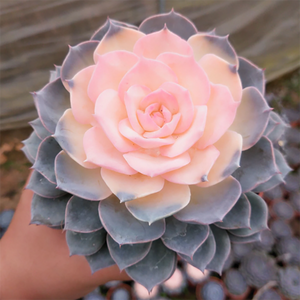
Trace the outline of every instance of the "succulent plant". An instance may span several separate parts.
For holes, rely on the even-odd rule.
[[[224,282],[228,292],[229,296],[234,299],[245,299],[245,298],[250,291],[250,289],[243,276],[238,270],[235,269],[231,269],[226,272]]]
[[[278,114],[272,112],[264,97],[265,84],[263,71],[245,59],[237,56],[227,37],[218,36],[215,32],[199,33],[193,23],[176,12],[152,16],[144,21],[139,27],[110,19],[88,40],[71,48],[62,65],[51,72],[50,82],[33,95],[39,118],[31,122],[34,131],[24,143],[23,152],[33,164],[33,172],[27,187],[34,192],[31,223],[64,229],[71,255],[85,255],[92,272],[116,264],[132,278],[150,290],[156,285],[168,279],[175,271],[177,255],[202,271],[206,269],[220,273],[230,252],[231,243],[246,243],[259,240],[261,231],[267,228],[268,205],[255,193],[268,190],[283,182],[290,169],[280,151],[274,148],[272,142],[276,143],[287,126]]]
[[[283,299],[279,293],[276,290],[272,289],[268,289],[262,293],[257,298],[257,300],[283,300]]]
[[[272,232],[275,238],[280,238],[292,236],[292,230],[291,228],[287,222],[281,219],[276,219],[278,220],[273,220],[270,226]]]
[[[285,255],[286,257],[287,262],[300,266],[300,251],[299,253],[300,245],[300,240],[298,237],[292,236],[294,237],[290,236],[289,237],[285,237],[281,239],[280,240],[276,245],[276,249],[279,255]]]
[[[263,230],[261,234],[261,241],[256,242],[254,243],[254,247],[255,249],[267,252],[270,252],[272,249],[275,243],[275,240],[273,234],[270,230]]]
[[[226,297],[223,285],[220,281],[215,279],[211,277],[210,280],[201,285],[197,286],[196,296],[198,300],[225,300]]]
[[[294,210],[292,206],[286,201],[278,200],[280,201],[274,201],[276,202],[272,203],[272,208],[270,211],[273,216],[273,217],[277,217],[281,218],[285,220],[290,220],[293,218],[294,214]]]

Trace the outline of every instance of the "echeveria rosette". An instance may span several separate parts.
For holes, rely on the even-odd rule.
[[[220,273],[230,251],[230,242],[243,243],[259,240],[260,232],[267,227],[267,205],[256,193],[272,188],[282,182],[290,169],[280,151],[273,148],[272,142],[277,142],[286,126],[279,116],[271,111],[264,97],[264,72],[245,59],[237,56],[227,37],[216,36],[215,32],[200,33],[188,19],[173,11],[167,14],[157,15],[144,20],[139,27],[109,19],[90,39],[71,48],[61,67],[52,72],[50,81],[44,88],[33,94],[39,117],[31,123],[35,131],[24,143],[24,152],[33,164],[33,172],[28,187],[35,192],[32,207],[32,223],[64,228],[71,254],[85,255],[93,272],[116,263],[132,278],[149,289],[170,277],[175,270],[177,254],[202,271],[209,269]]]

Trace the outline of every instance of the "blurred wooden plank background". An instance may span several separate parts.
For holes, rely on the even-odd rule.
[[[68,50],[67,44],[73,45],[88,39],[97,28],[105,22],[107,16],[138,25],[145,18],[162,10],[169,11],[172,7],[192,20],[200,31],[216,28],[219,35],[230,34],[230,40],[240,56],[248,58],[266,70],[267,80],[272,80],[300,66],[300,23],[300,0],[156,0],[9,0],[0,0],[0,42],[1,52],[0,75],[1,85],[0,130],[28,126],[27,122],[35,118],[36,114],[32,98],[29,92],[40,89],[49,79],[49,70],[53,68],[53,64],[60,65]]]

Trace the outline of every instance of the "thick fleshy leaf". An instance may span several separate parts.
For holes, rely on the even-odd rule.
[[[57,188],[56,189],[56,185],[48,181],[43,175],[38,172],[34,170],[31,175],[29,182],[26,188],[31,190],[35,193],[43,197],[48,198],[55,198],[60,197],[66,194],[66,192]]]
[[[93,54],[95,50],[99,43],[98,41],[87,41],[77,45],[73,47],[69,46],[69,51],[62,65],[61,72],[61,78],[66,88],[69,89],[69,85],[66,80],[71,80],[79,71],[89,66],[94,64],[93,58]]]
[[[223,229],[231,229],[244,228],[248,228],[250,227],[250,223],[251,207],[249,201],[246,196],[242,194],[237,202],[233,207],[226,215],[221,222],[216,222],[215,225]]]
[[[277,126],[278,124],[279,126],[279,122],[278,122],[272,118],[273,112],[270,113],[270,114],[268,123],[263,134],[264,136],[268,136]]]
[[[242,136],[236,132],[228,130],[214,145],[220,153],[217,159],[211,169],[205,182],[200,182],[197,186],[204,187],[208,187],[216,184],[220,182],[229,176],[239,167],[242,149]]]
[[[170,52],[176,53],[182,55],[188,56],[193,54],[193,50],[189,44],[177,35],[168,30],[166,26],[162,30],[152,33],[148,34],[141,38],[135,43],[134,47],[133,52],[139,56],[141,56],[152,59],[156,59],[161,53]]]
[[[164,179],[158,176],[152,178],[139,173],[132,175],[126,175],[103,168],[101,170],[101,175],[103,179],[111,191],[119,198],[121,202],[127,201],[146,196],[160,191],[164,185]]]
[[[110,254],[120,269],[121,270],[122,270],[137,263],[143,259],[149,252],[152,243],[151,242],[147,243],[131,244],[121,246],[117,243],[108,235],[107,236],[107,243],[109,250]]]
[[[169,13],[156,15],[150,17],[144,20],[140,25],[139,30],[147,34],[149,34],[159,30],[163,29],[166,25],[168,29],[178,35],[182,38],[186,40],[191,36],[197,33],[197,30],[194,24],[189,20],[183,16],[171,10]]]
[[[86,256],[86,258],[90,266],[92,273],[92,274],[99,270],[115,265],[115,261],[112,258],[109,252],[109,250],[106,243],[100,248],[100,250],[99,251],[92,255],[88,256]]]
[[[267,181],[257,186],[253,191],[256,192],[260,192],[269,190],[275,187],[280,184],[285,182],[284,179],[287,174],[292,170],[288,165],[284,157],[280,151],[274,148],[274,152],[276,164],[281,174],[277,174]]]
[[[212,270],[216,272],[221,276],[224,264],[228,257],[231,249],[230,240],[226,231],[226,230],[221,229],[213,225],[210,226],[210,227],[214,236],[214,237],[216,244],[216,251],[214,257],[206,267],[208,270]]]
[[[270,113],[271,109],[268,105],[262,94],[254,87],[246,87],[243,91],[241,103],[238,108],[236,114],[233,124],[230,126],[230,130],[235,131],[242,135],[243,139],[243,151],[248,149],[257,143],[257,142],[262,135],[268,123]]]
[[[178,79],[178,84],[188,90],[190,94],[193,101],[194,105],[205,105],[209,99],[210,91],[210,85],[207,76],[203,70],[195,60],[192,56],[184,56],[173,53],[163,53],[157,57],[157,61],[158,60],[164,63],[170,67],[175,73]]]
[[[196,148],[203,149],[210,145],[215,143],[221,138],[231,125],[234,121],[239,103],[239,102],[234,101],[232,96],[228,88],[222,85],[211,84],[211,92],[209,100],[207,104],[207,114],[205,127],[203,135],[196,144]]]
[[[99,213],[102,224],[109,234],[117,243],[121,245],[126,244],[145,243],[157,239],[161,237],[165,231],[165,221],[161,220],[150,225],[145,222],[142,222],[133,217],[127,209],[124,203],[120,203],[119,199],[113,195],[108,198],[100,202],[99,207]]]
[[[171,81],[177,83],[178,81],[177,77],[173,70],[165,64],[159,61],[144,58],[140,58],[139,62],[128,72],[126,74],[122,79],[119,85],[118,91],[120,99],[124,99],[124,94],[131,86],[136,84],[145,86],[149,88],[153,91],[157,89],[165,82]]]
[[[242,152],[242,158],[241,156],[240,167],[232,174],[237,179],[238,179],[242,187],[242,191],[245,192],[250,191],[260,184],[265,182],[271,178],[271,177],[279,172],[276,166],[275,161],[273,147],[270,141],[266,138],[262,137],[254,146],[247,150]]]
[[[94,104],[91,100],[88,95],[88,86],[95,68],[96,66],[92,65],[81,70],[76,74],[72,80],[68,82],[70,89],[70,97],[72,112],[76,121],[82,124],[90,124],[93,120],[94,108]]]
[[[56,157],[55,166],[55,170],[57,182],[57,186],[63,190],[80,197],[90,200],[101,200],[111,195],[111,191],[101,177],[100,168],[94,169],[87,169],[78,164],[67,155],[65,151],[61,151]]]
[[[194,57],[197,61],[201,59],[204,55],[211,53],[223,59],[229,63],[237,67],[238,70],[239,61],[234,49],[229,42],[228,36],[219,36],[200,33],[194,35],[189,38],[188,42],[193,49]]]
[[[189,263],[203,272],[207,266],[213,258],[216,252],[216,244],[214,236],[210,228],[209,229],[209,233],[208,237],[205,242],[201,245],[195,253],[192,260],[189,256],[179,254],[183,258]]]
[[[166,230],[164,234],[161,238],[164,244],[169,248],[174,251],[188,256],[192,258],[194,254],[197,250],[205,241],[208,237],[209,233],[209,227],[206,225],[194,224],[190,224],[183,222],[179,221],[173,217],[166,218]]]
[[[252,235],[243,237],[234,235],[229,232],[228,231],[228,235],[230,239],[230,240],[232,243],[243,244],[249,243],[256,242],[261,240],[261,232],[256,233]]]
[[[74,195],[69,201],[66,208],[65,219],[65,230],[75,231],[76,232],[87,233],[97,231],[103,228],[99,216],[98,210],[99,202],[97,201],[90,201],[80,198]]]
[[[75,232],[67,230],[66,234],[66,238],[67,244],[69,248],[70,254],[70,256],[75,255],[90,255],[94,254],[104,245],[106,238],[106,230],[102,229],[97,231],[87,233]]]
[[[241,193],[241,188],[239,182],[230,176],[219,183],[213,186],[207,188],[203,188],[196,186],[190,186],[191,192],[191,199],[189,204],[183,209],[173,216],[177,219],[184,222],[194,222],[202,224],[210,224],[216,222],[221,221],[224,217],[232,208],[235,204],[239,198]]]
[[[60,146],[53,137],[49,136],[43,140],[38,149],[38,151],[35,162],[33,166],[33,168],[43,175],[49,181],[54,184],[56,183],[56,178],[54,168],[54,162],[57,155],[61,150]]]
[[[243,236],[241,237],[249,236],[268,228],[267,224],[268,216],[268,208],[265,201],[259,196],[252,192],[248,192],[250,193],[246,193],[246,197],[247,197],[249,201],[251,206],[250,227],[251,228],[243,228],[231,230],[229,230],[229,232],[237,236]]]
[[[26,153],[30,156],[28,157],[32,159],[30,161],[32,160],[35,161],[38,149],[39,146],[42,141],[38,136],[34,130],[29,137],[25,140],[23,141],[24,147],[24,153],[26,150]]]
[[[94,40],[101,41],[104,36],[107,32],[110,26],[110,23],[112,23],[119,26],[132,28],[133,29],[138,29],[137,27],[131,24],[130,24],[123,22],[122,22],[108,18],[107,19],[103,26],[102,26],[95,32],[91,38],[91,40]]]
[[[71,196],[67,194],[61,197],[55,198],[45,198],[38,195],[34,194],[32,199],[31,210],[31,224],[44,225],[51,226],[58,226],[63,227],[65,220],[65,212],[67,203]]]
[[[55,66],[55,70],[51,70],[50,73],[50,75],[49,82],[53,81],[60,77],[61,70],[61,66],[53,65]]]
[[[33,94],[34,101],[38,112],[39,117],[43,125],[49,132],[54,133],[55,131],[56,125],[63,114],[70,106],[70,98],[69,94],[64,87],[62,83],[60,78],[56,79],[56,80],[49,83],[39,91],[34,93]]]
[[[124,76],[138,61],[138,57],[133,53],[126,51],[113,51],[97,57],[97,63],[87,89],[89,97],[94,103],[102,92],[108,89],[118,90],[119,83]]]
[[[177,258],[176,253],[165,247],[163,243],[159,239],[153,242],[150,250],[146,257],[136,264],[127,268],[126,267],[126,272],[132,279],[146,287],[149,292],[149,294],[153,287],[161,283],[167,279],[172,275],[175,270]]]
[[[150,223],[151,224],[156,221],[167,217],[181,210],[189,204],[190,198],[190,190],[188,185],[180,185],[171,183],[166,181],[163,188],[160,192],[144,197],[133,200],[125,203],[127,208],[133,216],[139,220]]]
[[[83,137],[86,132],[92,126],[87,124],[81,124],[76,121],[72,113],[72,109],[69,109],[64,112],[57,125],[54,137],[60,145],[62,149],[66,151],[68,155],[80,165],[86,168],[96,168],[97,166],[90,162],[85,161],[87,157],[83,147]]]
[[[101,127],[93,127],[88,130],[85,134],[83,139],[84,149],[87,156],[87,161],[99,166],[115,171],[119,173],[130,175],[136,174],[137,172],[129,166],[123,156],[114,146],[109,140]]]
[[[27,147],[24,145],[21,149],[25,155],[28,160],[33,164],[34,164],[35,160],[29,153]]]
[[[104,36],[95,50],[94,55],[94,61],[97,61],[96,54],[102,55],[109,52],[120,50],[124,50],[132,52],[135,44],[140,38],[145,35],[141,32],[132,28],[120,26],[117,24],[109,21],[109,28]]]
[[[197,141],[202,136],[204,131],[207,114],[207,106],[195,106],[195,113],[193,121],[190,127],[182,134],[178,136],[173,144],[161,147],[160,151],[162,155],[173,158],[183,153],[193,146]]]
[[[260,92],[260,93],[264,94],[265,90],[265,82],[264,71],[253,64],[249,61],[244,58],[240,57],[239,58],[239,67],[238,72],[242,82],[242,86],[244,90],[246,87],[250,87],[252,86],[257,88]]]
[[[242,86],[241,81],[238,74],[236,66],[231,65],[224,60],[213,54],[206,54],[200,59],[199,63],[206,73],[210,81],[215,84],[220,84],[224,85],[228,87],[231,93],[234,100],[238,102],[241,100],[242,94]]]
[[[28,123],[31,125],[38,137],[42,140],[51,135],[51,134],[43,125],[40,119],[38,118]]]
[[[274,143],[278,141],[283,134],[286,129],[288,126],[284,121],[277,113],[273,112],[271,112],[270,117],[271,118],[277,123],[277,126],[275,127],[273,131],[268,134],[268,138]]]
[[[124,154],[123,156],[129,165],[138,172],[143,174],[147,176],[153,177],[158,176],[167,172],[173,171],[190,163],[191,159],[188,152],[184,152],[184,153],[176,157],[172,158],[161,156],[154,156],[147,153],[140,152],[136,151],[137,152],[132,152]],[[156,148],[152,150],[157,151]]]
[[[207,179],[207,176],[213,165],[218,157],[220,152],[212,145],[202,150],[194,149],[189,149],[189,154],[191,157],[191,162],[187,165],[178,169],[161,175],[162,177],[171,182],[181,184],[197,184],[202,181]]]

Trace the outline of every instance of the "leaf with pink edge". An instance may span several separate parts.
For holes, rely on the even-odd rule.
[[[194,255],[192,260],[189,256],[178,254],[185,260],[189,263],[203,272],[207,266],[213,258],[216,252],[216,244],[214,236],[211,229],[209,227],[209,235],[205,242],[198,248]]]
[[[268,122],[271,109],[268,105],[262,94],[254,87],[248,87],[243,90],[241,103],[237,109],[236,115],[234,120],[232,124],[229,129],[237,132],[242,135],[243,139],[243,151],[248,149],[257,143],[259,139],[263,134]]]
[[[69,200],[66,208],[65,219],[65,230],[69,230],[77,232],[86,233],[97,231],[103,228],[100,220],[98,212],[98,208],[99,202],[97,201],[91,201],[87,200],[74,196]]]
[[[49,82],[53,81],[60,77],[61,70],[61,66],[56,66],[55,64],[55,70],[51,70],[50,73],[50,75]]]
[[[176,252],[181,253],[188,256],[192,258],[194,254],[200,246],[204,243],[207,238],[209,233],[209,229],[207,225],[195,224],[190,224],[183,222],[179,221],[173,217],[166,218],[166,230],[164,234],[161,238],[165,246]]]
[[[91,38],[91,40],[101,41],[104,36],[107,32],[109,30],[110,24],[111,23],[117,26],[124,27],[132,28],[137,30],[139,28],[135,26],[124,22],[122,22],[108,18],[103,26],[102,26],[95,32]]]
[[[147,34],[154,33],[152,32],[158,31],[164,28],[165,24],[169,30],[180,36],[182,38],[186,40],[191,36],[197,33],[197,29],[193,23],[189,20],[181,15],[177,13],[172,10],[171,12],[164,14],[155,15],[144,20],[140,25],[139,30]]]
[[[62,196],[66,194],[66,192],[57,188],[56,189],[56,185],[48,181],[43,175],[38,172],[34,170],[31,175],[30,179],[26,188],[31,190],[35,193],[43,197],[48,198],[57,198]]]
[[[244,237],[249,236],[268,228],[267,222],[268,218],[268,208],[265,202],[261,197],[256,194],[252,192],[247,192],[246,195],[250,203],[251,207],[250,228],[241,228],[239,229],[229,230],[230,233],[234,235]]]
[[[55,132],[56,125],[63,114],[70,106],[70,98],[69,94],[64,87],[60,79],[59,78],[49,83],[44,87],[40,91],[33,93],[34,100],[38,113],[40,119],[45,128],[50,132],[53,133]],[[55,101],[52,100],[55,99]]]
[[[111,237],[120,245],[127,244],[144,243],[152,241],[161,237],[165,231],[165,220],[160,220],[150,225],[148,223],[137,220],[127,209],[124,203],[120,203],[119,199],[116,196],[112,195],[99,203],[99,214],[102,224]]]
[[[33,168],[43,175],[47,180],[54,184],[56,184],[56,178],[54,170],[54,162],[56,157],[58,153],[62,150],[60,146],[53,137],[49,136],[43,140],[38,149],[38,151],[35,162],[33,166]]]
[[[285,182],[284,179],[287,174],[292,170],[288,165],[284,157],[280,151],[276,149],[274,149],[275,158],[276,164],[281,174],[277,174],[272,177],[268,181],[261,184],[256,187],[253,191],[256,192],[261,192],[269,190],[275,187],[280,184]]]
[[[70,193],[85,199],[92,200],[101,200],[106,198],[111,195],[111,192],[101,177],[100,168],[94,169],[88,169],[83,167],[70,158],[65,152],[66,151],[62,151],[56,156],[55,165],[55,170],[57,182],[57,186],[62,189]]]
[[[87,233],[75,232],[67,230],[66,234],[66,238],[67,244],[69,248],[70,254],[70,256],[75,255],[90,255],[94,254],[101,249],[105,242],[106,236],[106,230],[102,229],[97,231]]]
[[[250,221],[251,207],[249,201],[246,196],[242,194],[237,202],[233,207],[226,215],[222,221],[214,223],[217,226],[223,229],[230,229],[245,228],[249,228],[250,226]]]
[[[211,224],[215,222],[221,221],[225,216],[231,209],[239,199],[241,192],[241,188],[239,182],[230,176],[219,183],[210,187],[206,188],[202,188],[197,186],[190,186],[191,192],[191,199],[189,204],[183,209],[174,215],[175,218],[181,221],[186,222],[194,222],[202,224]]]
[[[152,242],[146,243],[132,244],[122,245],[122,246],[117,243],[108,235],[107,236],[107,243],[109,250],[110,254],[120,269],[121,270],[122,270],[137,263],[143,259],[149,252],[151,247]]]
[[[143,285],[148,291],[150,293],[154,286],[158,285],[166,280],[171,277],[175,270],[177,260],[176,253],[165,247],[163,243],[159,239],[153,242],[150,250],[146,257],[136,264],[125,269],[127,274],[134,280],[139,283]]]
[[[88,256],[86,256],[86,258],[90,266],[92,273],[92,274],[99,270],[115,265],[115,261],[112,258],[109,252],[109,250],[106,243],[100,248],[100,250],[99,251],[92,255]]]
[[[55,198],[45,198],[38,195],[34,194],[32,199],[31,212],[31,220],[30,224],[44,225],[52,227],[57,226],[63,227],[65,220],[65,214],[66,206],[71,196],[71,195],[67,194],[61,197]]]
[[[230,240],[232,243],[243,244],[249,243],[256,242],[261,240],[261,232],[256,233],[252,235],[243,237],[234,235],[229,232],[228,231],[228,235],[230,239]]]
[[[23,150],[26,155],[31,162],[33,161],[33,162],[35,161],[38,149],[39,146],[42,141],[38,136],[34,130],[29,137],[27,139],[23,141],[24,146],[24,150]]]
[[[275,161],[273,147],[269,139],[262,137],[254,146],[247,150],[242,152],[242,158],[241,156],[240,167],[232,174],[240,183],[242,187],[242,191],[246,192],[250,191],[260,184],[268,181],[271,177],[279,172],[276,166]]]
[[[285,131],[288,127],[288,126],[284,121],[277,113],[273,112],[271,112],[270,117],[271,118],[276,122],[276,127],[266,136],[274,143],[276,143],[281,137]]]
[[[88,41],[79,44],[73,47],[69,46],[69,51],[62,65],[61,70],[61,78],[67,90],[72,83],[71,79],[81,70],[93,64],[94,64],[93,55],[95,50],[99,43],[98,41]]]
[[[213,225],[210,226],[210,227],[213,233],[215,239],[216,245],[216,251],[214,257],[206,267],[209,271],[210,270],[217,272],[221,277],[222,270],[225,263],[230,253],[231,247],[230,240],[226,231],[226,230],[221,229]]]
[[[256,87],[263,95],[265,91],[265,82],[264,71],[256,66],[246,59],[241,57],[239,57],[239,67],[238,72],[242,82],[242,86],[244,90],[245,88],[250,87]]]
[[[30,122],[29,123],[34,130],[38,137],[42,140],[51,135],[51,134],[43,125],[40,119],[38,118]]]

